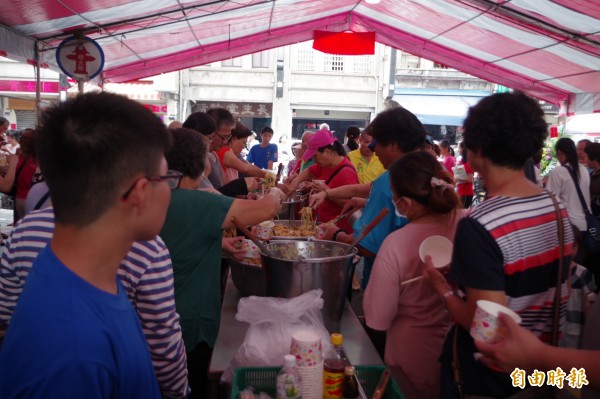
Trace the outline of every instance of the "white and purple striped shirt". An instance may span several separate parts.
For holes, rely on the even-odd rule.
[[[163,241],[157,236],[154,240],[134,242],[129,252],[123,260],[118,271],[118,276],[137,312],[149,347],[155,371],[164,398],[185,398],[189,393],[187,374],[186,355],[179,322],[179,316],[176,312],[174,296],[173,273],[170,255]],[[33,263],[39,253],[50,242],[54,229],[54,215],[52,207],[29,214],[16,226],[7,242],[3,252],[0,267],[0,330],[6,330]]]

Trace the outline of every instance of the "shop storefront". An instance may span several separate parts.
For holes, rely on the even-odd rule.
[[[292,140],[300,140],[304,132],[309,131],[317,131],[322,123],[327,123],[330,129],[339,140],[343,143],[346,130],[349,126],[355,125],[361,128],[366,127],[369,122],[371,114],[368,110],[363,111],[345,110],[301,109],[295,108],[292,114]]]

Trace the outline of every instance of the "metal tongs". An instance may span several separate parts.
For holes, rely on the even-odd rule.
[[[342,213],[335,218],[330,221],[329,223],[336,224],[341,220],[347,216],[349,216],[355,210],[350,210],[343,213]]]

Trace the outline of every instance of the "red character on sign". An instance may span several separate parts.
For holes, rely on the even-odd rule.
[[[83,45],[78,45],[74,51],[70,54],[66,56],[67,59],[74,60],[76,64],[76,68],[73,74],[79,74],[88,75],[87,68],[87,62],[94,61],[95,57],[91,56]]]

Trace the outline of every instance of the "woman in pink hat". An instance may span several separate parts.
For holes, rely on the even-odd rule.
[[[299,175],[288,185],[283,187],[284,191],[288,193],[292,193],[298,188],[299,184],[306,181],[323,180],[325,183],[313,183],[313,190],[317,191],[321,191],[349,184],[356,184],[359,182],[357,173],[354,167],[347,157],[342,144],[334,137],[330,131],[323,129],[314,134],[309,140],[307,149],[302,158],[304,160],[314,159],[315,164],[306,169]],[[345,200],[336,200],[326,199],[316,210],[316,215],[319,222],[327,222],[333,219],[341,213]],[[339,223],[339,227],[347,232],[351,232],[353,227],[345,220]]]

